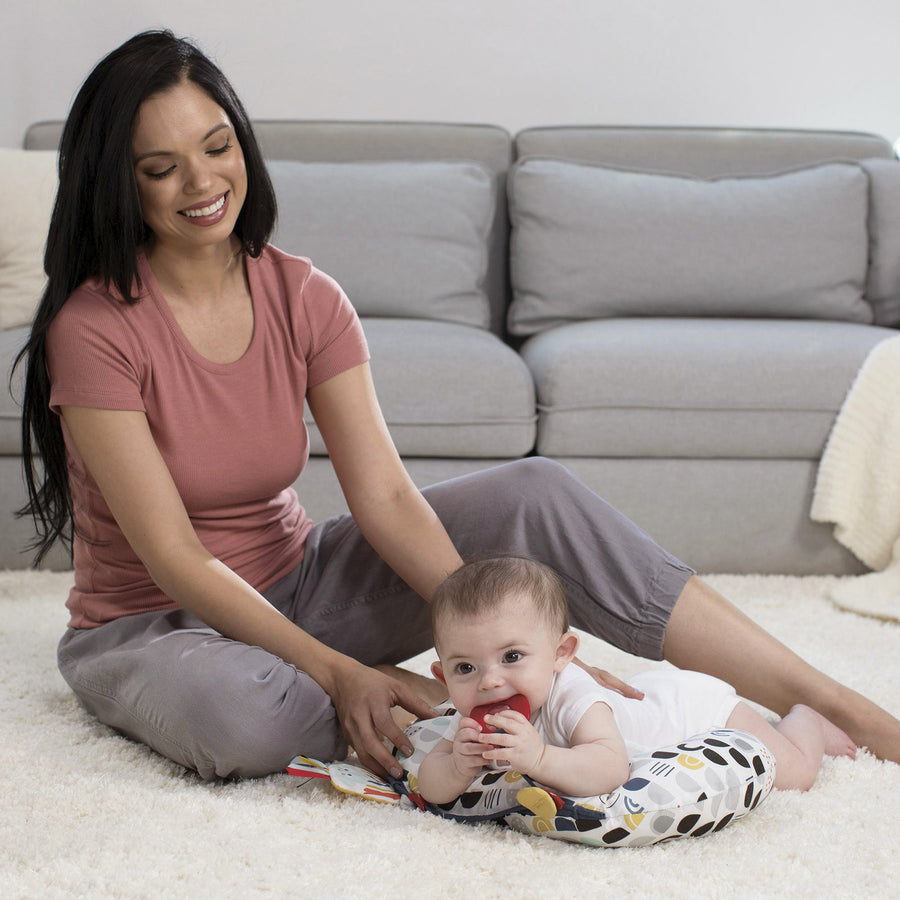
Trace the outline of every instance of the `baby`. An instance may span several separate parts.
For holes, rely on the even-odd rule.
[[[445,580],[432,599],[432,628],[439,661],[432,665],[432,673],[446,685],[459,717],[455,728],[424,759],[419,770],[419,793],[432,804],[448,803],[463,794],[485,765],[508,765],[561,795],[584,797],[609,793],[629,779],[629,757],[723,726],[747,731],[762,740],[776,758],[775,788],[808,790],[816,778],[824,754],[855,757],[856,747],[843,731],[806,705],[797,705],[774,726],[738,697],[731,685],[701,673],[676,670],[647,671],[628,682],[644,693],[644,700],[630,699],[600,685],[574,661],[579,637],[569,629],[565,592],[556,573],[540,563],[523,558],[505,557],[468,563]],[[509,700],[518,694],[526,698],[531,718],[512,708],[484,716],[485,729],[470,715],[476,708]]]

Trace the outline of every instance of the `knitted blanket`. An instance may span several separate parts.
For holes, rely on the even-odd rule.
[[[834,537],[875,572],[843,580],[832,590],[831,599],[841,607],[857,612],[900,621],[900,340],[899,336],[884,340],[870,351],[847,395],[829,437],[818,471],[811,513],[812,520],[834,524]]]

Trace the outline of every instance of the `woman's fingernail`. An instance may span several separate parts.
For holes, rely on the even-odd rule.
[[[398,779],[402,777],[403,771],[401,767],[398,766],[391,769],[391,773],[393,777]]]

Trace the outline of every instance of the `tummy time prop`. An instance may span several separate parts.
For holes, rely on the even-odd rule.
[[[400,779],[383,780],[359,766],[345,762],[329,764],[298,755],[287,768],[289,773],[306,778],[324,778],[346,793],[426,811],[453,820],[473,822],[492,820],[529,834],[599,847],[636,847],[689,836],[695,837],[720,830],[754,809],[772,791],[776,762],[766,747],[753,735],[732,729],[717,729],[632,759],[629,782],[609,794],[577,800],[560,796],[513,770],[486,770],[451,804],[429,805],[416,793],[418,769],[422,759],[442,739],[453,719],[449,708],[444,715],[410,725],[406,731],[415,749],[411,757],[398,756],[406,774]]]

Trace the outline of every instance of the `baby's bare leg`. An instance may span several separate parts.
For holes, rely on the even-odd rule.
[[[796,705],[775,725],[771,724],[745,702],[739,702],[728,719],[727,726],[751,733],[763,741],[776,758],[775,788],[781,790],[808,790],[814,783],[820,767],[823,755],[856,757],[856,747],[846,733],[811,708],[801,704]]]

